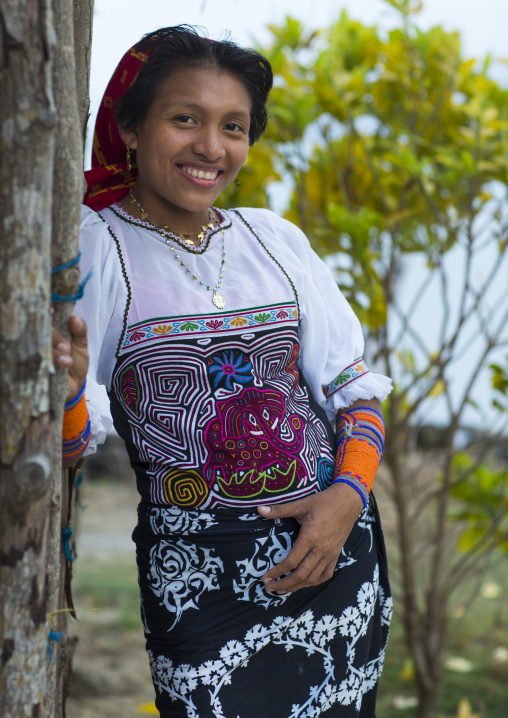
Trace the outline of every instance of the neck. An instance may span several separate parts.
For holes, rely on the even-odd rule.
[[[209,208],[193,212],[175,207],[156,206],[148,200],[143,201],[142,193],[135,187],[122,202],[125,209],[133,216],[179,236],[183,239],[191,241],[198,246],[202,240],[202,233],[213,220],[211,213]]]

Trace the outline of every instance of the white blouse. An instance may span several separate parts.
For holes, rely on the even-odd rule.
[[[299,337],[300,345],[299,366],[317,402],[324,408],[332,425],[338,410],[359,399],[385,399],[392,387],[390,378],[370,372],[363,361],[364,341],[359,321],[337,286],[330,270],[311,248],[306,236],[294,225],[268,210],[244,208],[238,210],[255,235],[234,211],[223,212],[222,231],[214,232],[204,253],[182,249],[115,205],[99,214],[87,207],[83,207],[80,240],[82,278],[88,277],[83,298],[77,301],[75,312],[87,322],[90,362],[86,393],[91,423],[91,438],[86,454],[93,453],[112,425],[106,392],[99,385],[109,388],[119,349],[125,345],[128,327],[140,322],[227,313],[290,302],[299,305],[300,320]],[[214,307],[210,290],[218,284],[221,273],[220,292],[226,303],[223,310]]]

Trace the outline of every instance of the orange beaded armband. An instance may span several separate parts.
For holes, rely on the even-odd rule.
[[[64,414],[62,438],[62,450],[63,458],[70,459],[77,458],[81,454],[88,442],[90,434],[90,424],[83,387],[76,398],[66,404]]]
[[[341,482],[348,483],[359,492],[366,507],[369,494],[383,454],[385,433],[382,415],[375,410],[367,407],[358,407],[343,413],[337,424],[337,450],[334,477],[333,483]]]

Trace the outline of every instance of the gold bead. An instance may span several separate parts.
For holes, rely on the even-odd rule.
[[[169,248],[172,250],[170,251],[175,251],[175,248],[173,247]]]
[[[193,280],[197,280],[197,277],[193,275],[192,278]]]

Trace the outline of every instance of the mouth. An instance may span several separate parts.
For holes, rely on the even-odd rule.
[[[182,165],[178,165],[179,169],[186,175],[196,180],[203,180],[209,182],[215,182],[223,170],[219,169],[212,169],[208,170],[200,169],[194,167]]]

